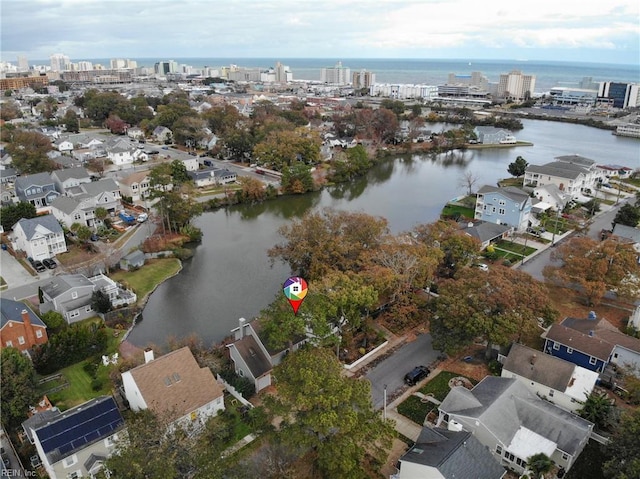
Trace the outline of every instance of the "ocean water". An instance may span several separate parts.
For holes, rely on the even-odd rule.
[[[497,82],[500,75],[515,70],[536,76],[536,93],[543,93],[556,86],[577,86],[586,77],[590,77],[594,82],[612,81],[640,83],[640,63],[631,65],[573,62],[465,59],[359,59],[355,58],[345,59],[336,58],[318,59],[292,58],[131,58],[138,62],[138,66],[152,67],[156,62],[170,60],[197,68],[207,67],[218,68],[233,64],[248,68],[252,67],[267,68],[275,66],[278,61],[291,69],[294,80],[319,81],[322,67],[332,67],[338,62],[354,71],[367,70],[376,74],[376,83],[423,84],[435,85],[446,83],[449,73],[464,74],[479,71],[491,82]],[[89,61],[109,66],[109,59],[94,59]]]

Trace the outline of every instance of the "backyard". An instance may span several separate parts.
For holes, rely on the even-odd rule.
[[[512,263],[522,260],[522,258],[530,255],[537,251],[536,248],[513,242],[511,241],[501,240],[493,244],[494,250],[492,254],[493,255],[504,260],[508,260]],[[536,241],[540,241],[538,238]]]
[[[134,291],[138,297],[138,301],[142,300],[166,279],[176,274],[181,269],[181,264],[179,260],[175,258],[159,258],[146,261],[144,266],[137,270],[133,271],[126,271],[120,270],[110,275],[111,279],[125,285]]]

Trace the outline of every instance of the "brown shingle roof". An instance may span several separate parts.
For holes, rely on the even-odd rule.
[[[188,347],[183,347],[135,368],[130,371],[149,409],[161,416],[166,416],[168,420],[173,421],[191,412],[223,395],[223,391],[208,368],[200,368]]]
[[[593,331],[594,336],[613,345],[619,345],[636,352],[640,353],[640,339],[635,338],[620,331],[612,324],[602,317],[595,320],[573,318],[567,317],[561,324],[569,328],[588,334],[589,331]]]
[[[257,379],[272,369],[271,363],[265,355],[252,335],[248,335],[233,343],[233,344],[251,371],[252,375]]]
[[[613,349],[613,345],[596,337],[589,336],[578,331],[558,324],[553,324],[545,336],[547,339],[555,341],[581,352],[590,355],[607,362]]]
[[[559,391],[565,391],[570,383],[576,366],[574,364],[533,349],[523,345],[515,343],[512,346],[502,368],[518,375]]]

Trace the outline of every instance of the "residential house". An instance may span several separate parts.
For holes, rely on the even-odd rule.
[[[51,177],[59,193],[64,194],[67,189],[78,186],[83,183],[91,183],[91,177],[87,170],[83,167],[79,167],[77,168],[72,168],[60,170],[55,170],[51,173]]]
[[[36,450],[45,469],[51,479],[65,479],[87,477],[93,477],[102,469],[104,462],[114,451],[116,442],[125,431],[124,421],[113,398],[109,396],[102,396],[65,411],[45,424],[35,428],[30,428]]]
[[[119,264],[121,269],[127,271],[140,268],[145,264],[145,254],[140,250],[136,250],[121,258]]]
[[[542,165],[528,165],[525,170],[524,185],[534,187],[551,184],[555,184],[561,191],[566,192],[571,195],[572,199],[580,199],[583,192],[587,192],[594,189],[596,182],[601,181],[601,172],[599,172],[595,161],[578,155],[567,155],[554,158],[555,161]]]
[[[507,130],[494,127],[490,126],[477,126],[474,130],[479,143],[487,145],[488,144],[499,144],[507,139],[512,136],[511,132]]]
[[[635,251],[640,255],[640,229],[636,227],[629,226],[618,223],[616,223],[612,231],[612,235],[616,237],[623,242],[632,244]],[[640,261],[640,256],[639,257],[639,263]]]
[[[483,250],[492,243],[508,237],[508,235],[512,232],[513,228],[509,226],[498,224],[493,222],[479,221],[474,222],[470,222],[461,227],[461,231],[466,234],[475,238],[481,243],[481,250]]]
[[[127,129],[127,136],[132,139],[135,140],[144,140],[145,138],[145,133],[143,129],[138,127],[131,127]]]
[[[232,330],[234,334],[234,342],[227,345],[231,359],[234,365],[234,370],[239,376],[247,378],[253,382],[256,392],[260,391],[271,385],[271,372],[273,367],[279,364],[289,352],[289,348],[270,348],[268,338],[261,338],[259,334],[262,328],[257,320],[247,324],[245,318],[240,318],[239,327]],[[307,337],[294,338],[291,350],[296,351],[306,342]]]
[[[215,168],[206,168],[202,169],[193,171],[187,171],[187,175],[191,178],[195,185],[195,186],[200,188],[215,185],[216,183],[216,179],[214,175]]]
[[[605,178],[625,179],[630,177],[633,172],[632,168],[615,164],[610,164],[606,165],[598,165],[597,168],[601,170]]]
[[[130,166],[133,164],[134,160],[133,154],[136,149],[132,147],[123,145],[119,143],[113,146],[106,146],[107,158],[115,165],[121,167],[126,166]]]
[[[11,183],[15,183],[17,176],[17,171],[13,168],[0,168],[0,184],[4,187]]]
[[[68,188],[65,193],[66,196],[83,198],[93,198],[95,201],[95,206],[103,208],[110,212],[116,212],[122,209],[120,188],[116,182],[111,178],[105,178],[98,181],[94,181],[87,183],[83,183],[75,187]]]
[[[521,189],[514,187],[496,187],[485,185],[479,189],[476,199],[474,218],[488,222],[511,226],[517,231],[525,231],[529,224],[532,204],[530,196]]]
[[[94,292],[99,290],[106,294],[114,307],[133,304],[137,301],[137,296],[131,291],[123,288],[115,282],[102,274],[89,278],[81,274],[64,274],[56,276],[49,282],[41,286],[42,298],[39,310],[43,313],[54,310],[60,313],[69,324],[97,315],[92,308],[92,297]]]
[[[149,198],[151,194],[149,172],[147,171],[137,171],[119,180],[120,193],[124,196],[131,197],[134,202],[144,201]]]
[[[75,223],[79,223],[92,229],[96,227],[97,220],[95,214],[96,202],[94,198],[83,196],[74,197],[60,196],[54,200],[51,206],[51,212],[59,222],[68,228]]]
[[[171,130],[163,126],[157,126],[153,131],[153,136],[158,142],[165,143],[172,141],[173,135]]]
[[[83,162],[75,156],[74,157],[73,153],[70,155],[64,155],[52,156],[51,159],[55,165],[57,169],[63,169],[78,168],[83,166]]]
[[[533,189],[533,194],[539,201],[549,205],[557,212],[562,211],[564,208],[572,199],[571,195],[566,192],[561,191],[555,184],[548,184],[544,185],[538,186]]]
[[[47,207],[60,193],[56,190],[55,183],[52,179],[49,173],[43,172],[35,174],[17,177],[15,181],[15,189],[16,195],[21,202],[28,202],[34,205],[37,209]]]
[[[399,460],[399,473],[392,477],[399,479],[452,479],[456,478],[501,479],[506,473],[505,468],[501,466],[491,452],[476,439],[469,431],[453,431],[437,427],[433,428],[424,426],[416,442]]]
[[[56,141],[53,146],[59,151],[62,153],[67,153],[72,151],[74,147],[73,143],[67,140],[59,139],[61,140]]]
[[[565,471],[569,470],[586,445],[593,430],[593,424],[538,397],[527,388],[523,382],[515,378],[487,376],[471,390],[458,386],[453,387],[439,407],[438,426],[445,426],[451,430],[463,430],[471,432],[504,466],[521,473],[527,468],[527,458],[539,453],[544,453]]]
[[[559,357],[588,369],[602,373],[608,365],[623,367],[636,375],[640,377],[640,339],[624,334],[603,318],[597,318],[595,314],[590,314],[589,319],[565,318],[562,323],[553,325],[543,336],[545,340],[545,352],[554,356]]]
[[[21,351],[28,351],[36,345],[47,343],[48,338],[45,324],[33,311],[29,306],[22,302],[4,298],[0,298],[0,349],[4,347],[14,347]]]
[[[187,426],[194,426],[198,427],[208,419],[224,409],[223,388],[216,380],[208,367],[200,367],[188,347],[184,347],[155,359],[152,349],[145,350],[145,364],[122,373],[124,393],[131,409],[137,411],[148,409],[171,423]]]
[[[66,252],[67,248],[63,230],[60,224],[54,215],[49,214],[29,219],[20,219],[13,227],[13,232],[11,236],[12,245],[14,249],[22,251],[28,256],[36,260],[40,260],[53,257],[57,254]]]
[[[223,185],[235,182],[237,178],[236,173],[231,171],[227,169],[213,169],[213,175],[215,179],[216,184]]]
[[[576,365],[572,363],[520,344],[514,343],[511,347],[508,356],[504,359],[501,376],[515,378],[523,382],[531,392],[542,398],[547,400],[568,411],[575,412],[581,407],[593,390],[598,380],[599,373]]]
[[[141,149],[138,148],[133,151],[132,156],[134,162],[146,162],[149,160],[149,156],[146,152]]]
[[[191,158],[181,159],[181,160],[185,167],[187,171],[197,171],[199,168],[199,162],[197,157],[189,157]]]
[[[77,149],[72,152],[72,157],[76,160],[82,164],[86,164],[89,161],[98,158],[99,156],[95,150],[88,148],[83,148],[81,149]]]
[[[198,143],[199,148],[210,151],[214,149],[217,144],[219,139],[215,134],[209,133],[201,140]]]

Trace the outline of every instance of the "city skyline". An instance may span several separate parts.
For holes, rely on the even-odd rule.
[[[15,62],[18,56],[26,56],[30,61],[47,59],[54,53],[65,54],[75,61],[89,58],[220,57],[255,58],[266,57],[297,58],[357,58],[512,59],[637,64],[640,57],[640,6],[636,0],[613,0],[609,2],[587,3],[540,1],[530,10],[505,0],[492,0],[487,2],[424,0],[381,0],[376,2],[328,0],[321,5],[285,0],[262,1],[252,0],[223,2],[185,0],[181,2],[140,0],[101,2],[89,0],[25,0],[18,2],[4,2],[2,8],[2,61]]]

